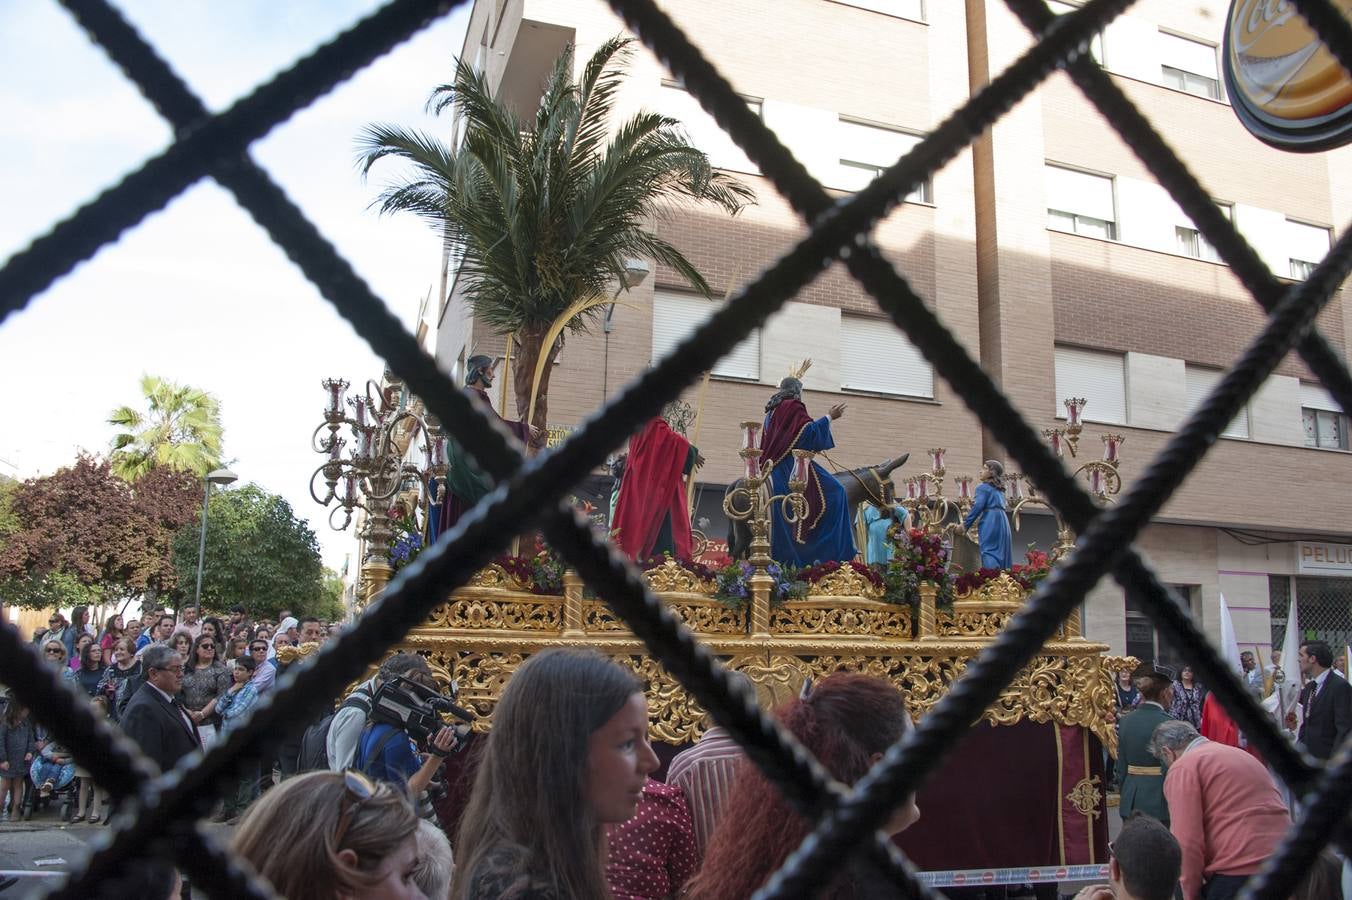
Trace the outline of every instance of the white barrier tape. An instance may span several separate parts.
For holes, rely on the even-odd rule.
[[[986,869],[931,871],[917,873],[919,881],[930,887],[978,887],[995,885],[1026,884],[1107,880],[1109,867],[1104,863],[1090,865],[1050,866]]]

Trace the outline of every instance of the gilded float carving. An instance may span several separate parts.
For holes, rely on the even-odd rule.
[[[873,601],[851,601],[826,602],[810,600],[789,602],[770,610],[770,631],[775,634],[815,634],[845,636],[907,638],[911,636],[911,618],[909,608]]]
[[[671,559],[667,559],[661,564],[643,572],[643,576],[653,591],[659,593],[691,593],[712,596],[717,588],[714,582],[700,578]]]
[[[487,566],[475,574],[468,583],[469,587],[495,588],[516,591],[524,591],[529,587],[507,572],[499,565],[494,563]]]
[[[843,565],[838,569],[825,575],[812,584],[812,595],[824,597],[858,597],[873,600],[880,600],[883,594],[882,589],[876,586],[867,578],[862,575],[851,566]]]
[[[928,714],[1023,602],[1010,600],[1012,580],[995,580],[938,616],[939,625],[912,639],[911,608],[860,598],[859,576],[852,572],[827,589],[855,592],[834,598],[822,594],[768,608],[770,630],[753,636],[748,608],[734,609],[692,590],[694,575],[671,563],[650,570],[662,585],[684,588],[659,595],[727,666],[747,674],[767,707],[796,696],[806,678],[818,680],[836,671],[855,671],[889,679],[906,693],[909,712],[916,720]],[[482,583],[460,589],[405,639],[403,647],[426,655],[440,681],[457,680],[461,703],[481,716],[475,727],[483,730],[508,678],[527,657],[550,647],[591,646],[633,668],[644,682],[650,705],[652,739],[681,745],[695,739],[705,730],[705,712],[602,601],[582,599],[580,581],[568,599],[578,606],[571,631],[564,628],[565,597],[541,596]],[[1108,647],[1079,639],[1052,639],[983,714],[986,721],[1002,726],[1026,720],[1084,727],[1115,751],[1113,672],[1136,662],[1128,658],[1103,656]],[[498,570],[479,580],[500,583],[507,574]]]

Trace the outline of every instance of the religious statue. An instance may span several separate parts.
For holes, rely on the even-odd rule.
[[[807,514],[804,519],[792,524],[785,520],[781,504],[771,506],[771,534],[772,556],[782,564],[802,566],[829,561],[846,561],[854,559],[856,551],[851,523],[852,515],[843,486],[815,461],[810,464],[808,481],[804,491],[807,502]],[[828,416],[813,421],[802,402],[802,377],[811,363],[807,360],[779,384],[779,389],[767,403],[761,446],[763,464],[771,467],[772,494],[779,495],[789,494],[789,479],[794,463],[791,450],[825,451],[834,447],[830,422],[843,414],[847,404],[842,403],[831,406]]]
[[[870,497],[871,501],[861,507],[860,517],[864,526],[865,544],[865,562],[869,564],[888,564],[895,552],[896,546],[887,536],[893,524],[905,529],[908,513],[904,507],[896,503],[894,497],[894,487],[891,481],[884,481],[881,486],[881,496]]]
[[[613,538],[623,552],[632,559],[642,561],[667,553],[684,560],[691,559],[691,526],[683,477],[705,462],[698,450],[660,416],[650,420],[630,442],[611,524]]]
[[[962,524],[966,530],[977,523],[982,568],[1007,569],[1013,565],[1012,533],[1006,509],[1003,482],[1004,465],[996,460],[987,460],[981,471],[981,482],[976,489],[972,506]]]
[[[448,471],[446,478],[446,495],[442,503],[439,516],[429,516],[429,543],[434,542],[441,532],[451,529],[467,511],[492,489],[493,484],[452,436],[447,442]],[[493,408],[487,390],[493,386],[495,359],[485,355],[474,355],[467,360],[466,391],[481,400],[481,409],[491,414],[524,445],[538,433],[538,429],[526,423],[502,419]]]

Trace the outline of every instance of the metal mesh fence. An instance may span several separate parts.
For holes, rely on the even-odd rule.
[[[1273,647],[1281,648],[1289,624],[1292,582],[1294,582],[1297,605],[1299,636],[1301,640],[1323,640],[1332,647],[1335,657],[1343,653],[1343,648],[1352,642],[1352,584],[1345,579],[1336,578],[1272,576],[1270,587]]]
[[[118,896],[116,877],[129,860],[149,854],[171,857],[212,896],[263,897],[268,890],[195,826],[247,759],[267,752],[288,723],[311,717],[525,528],[539,528],[660,661],[731,734],[816,828],[756,897],[812,897],[853,857],[884,871],[900,896],[930,896],[898,849],[875,836],[897,799],[914,791],[1103,575],[1111,572],[1172,645],[1179,648],[1288,785],[1306,798],[1303,818],[1247,888],[1253,897],[1285,897],[1330,837],[1352,850],[1342,821],[1352,799],[1352,752],[1345,748],[1324,768],[1286,743],[1131,543],[1283,357],[1295,348],[1344,409],[1352,409],[1352,376],[1312,323],[1352,266],[1352,239],[1345,234],[1306,281],[1287,286],[1277,280],[1142,115],[1087,55],[1088,41],[1132,0],[1091,0],[1075,13],[1055,19],[1041,0],[1006,0],[1039,41],[871,184],[846,201],[834,202],[652,0],[610,0],[614,9],[727,132],[809,225],[808,235],[657,365],[626,387],[555,450],[530,460],[476,411],[246,150],[271,128],[456,5],[396,0],[214,117],[149,46],[102,0],[64,0],[64,5],[175,129],[174,144],[15,256],[0,271],[0,317],[7,317],[103,246],[206,176],[225,187],[499,484],[460,524],[403,571],[359,622],[284,680],[244,724],[206,754],[156,778],[136,750],[60,684],[13,628],[0,629],[0,676],[102,786],[124,802],[112,832],[56,897]],[[927,717],[853,788],[838,784],[752,701],[733,692],[719,663],[650,592],[639,576],[562,501],[571,485],[836,259],[844,263],[1081,536],[1078,546]],[[1264,329],[1116,506],[1101,511],[868,237],[875,223],[1058,68],[1065,69],[1205,236],[1270,318]],[[1352,28],[1328,0],[1298,0],[1295,5],[1351,72]]]

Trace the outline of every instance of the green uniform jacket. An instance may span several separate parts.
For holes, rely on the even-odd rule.
[[[1117,779],[1120,786],[1120,815],[1125,821],[1134,811],[1139,810],[1157,819],[1167,826],[1170,822],[1169,813],[1163,790],[1164,775],[1128,775],[1128,766],[1163,768],[1161,762],[1149,753],[1147,747],[1155,727],[1172,719],[1158,704],[1143,701],[1140,705],[1122,718],[1119,727],[1119,750],[1116,768]]]

